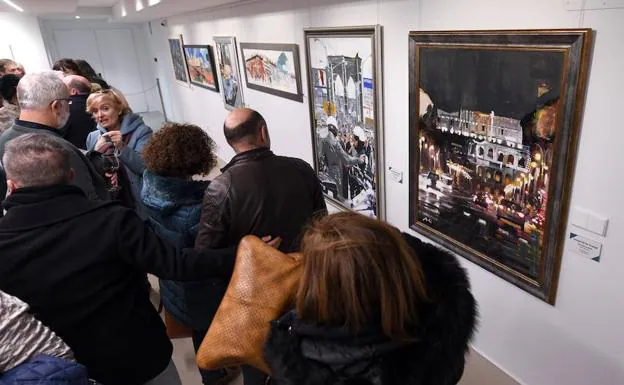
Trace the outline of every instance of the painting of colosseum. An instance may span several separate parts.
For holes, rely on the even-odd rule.
[[[418,156],[418,179],[411,182],[418,184],[418,220],[425,225],[532,279],[538,278],[545,233],[554,144],[557,136],[556,126],[563,60],[561,53],[483,50],[457,50],[423,49],[421,53],[421,80],[419,94],[421,116],[419,134],[417,138]]]

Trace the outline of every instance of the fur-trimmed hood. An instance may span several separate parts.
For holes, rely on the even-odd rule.
[[[475,330],[477,321],[477,305],[470,291],[470,286],[466,273],[454,256],[431,245],[426,244],[407,234],[403,234],[405,239],[415,251],[421,263],[432,303],[420,305],[420,324],[416,333],[419,341],[410,343],[391,341],[379,332],[373,330],[358,336],[351,336],[339,328],[303,323],[292,311],[272,324],[272,330],[265,346],[264,356],[273,373],[273,383],[277,385],[317,385],[334,384],[367,385],[454,385],[461,379],[465,362],[464,358]]]

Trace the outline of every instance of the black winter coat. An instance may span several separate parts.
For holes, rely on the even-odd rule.
[[[332,384],[367,385],[454,385],[462,378],[465,361],[465,355],[476,327],[477,311],[476,303],[471,293],[468,278],[455,257],[435,247],[422,242],[404,233],[404,237],[415,251],[421,263],[429,292],[433,302],[420,306],[420,324],[415,333],[419,341],[410,343],[391,341],[375,329],[354,337],[341,329],[325,325],[307,324],[298,319],[293,311],[274,323],[265,347],[265,358],[273,374],[273,385],[328,385]]]
[[[81,190],[74,186],[53,186],[40,188],[26,188],[17,190],[3,202],[8,214],[0,220],[0,289],[30,304],[33,315],[58,334],[72,349],[77,360],[88,368],[90,377],[105,385],[129,385],[142,384],[154,378],[166,368],[171,359],[172,347],[161,319],[150,302],[145,277],[146,271],[162,278],[180,280],[214,279],[231,276],[234,262],[234,249],[201,253],[188,250],[183,255],[162,239],[131,210],[113,202],[89,201]]]
[[[97,126],[97,124],[91,115],[85,110],[87,109],[86,102],[89,95],[74,95],[70,96],[71,103],[70,108],[70,116],[65,126],[61,129],[64,138],[78,148],[86,151],[86,140],[89,133],[95,130]]]

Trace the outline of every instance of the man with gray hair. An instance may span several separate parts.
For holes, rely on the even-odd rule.
[[[49,134],[25,134],[7,143],[3,159],[8,179],[9,195],[1,205],[7,214],[0,222],[0,290],[19,298],[31,306],[33,314],[68,344],[78,362],[86,366],[92,378],[101,384],[118,384],[181,385],[171,358],[172,346],[160,317],[150,301],[145,279],[145,273],[151,273],[161,278],[180,281],[229,279],[233,271],[235,247],[223,250],[179,251],[158,236],[153,229],[132,210],[114,201],[89,201],[82,190],[69,184],[75,173],[70,166],[72,153],[61,139]]]
[[[69,142],[62,138],[61,128],[67,123],[70,113],[69,109],[70,97],[68,88],[54,71],[47,71],[38,73],[31,73],[24,76],[20,81],[17,88],[17,96],[21,110],[19,119],[15,121],[14,125],[0,136],[0,158],[4,153],[5,144],[15,138],[28,133],[43,133],[54,137],[67,150],[71,167],[75,173],[74,184],[83,190],[89,199],[95,200],[99,199],[108,200],[109,196],[104,180],[81,151]],[[6,188],[0,184],[0,199],[5,196]]]

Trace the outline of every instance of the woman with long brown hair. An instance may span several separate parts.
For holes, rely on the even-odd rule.
[[[399,231],[387,224],[353,213],[339,213],[317,220],[306,232],[302,241],[304,268],[294,310],[273,323],[271,333],[265,346],[265,358],[272,372],[274,385],[355,384],[396,385],[455,385],[462,377],[465,354],[476,325],[476,304],[465,272],[453,256]]]

